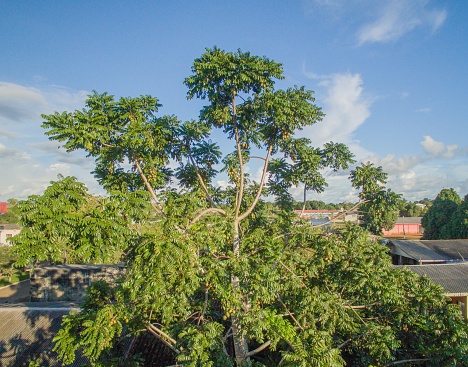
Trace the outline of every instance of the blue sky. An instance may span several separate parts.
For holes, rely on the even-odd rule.
[[[81,154],[67,154],[44,136],[40,114],[81,108],[87,95],[93,90],[121,96],[148,94],[158,97],[163,105],[160,114],[175,114],[182,120],[196,118],[203,102],[187,100],[183,79],[189,75],[193,60],[201,55],[206,47],[217,46],[228,51],[239,49],[283,63],[286,79],[276,84],[280,89],[299,84],[315,91],[316,101],[326,114],[324,121],[299,133],[319,145],[331,140],[348,144],[358,161],[371,161],[389,173],[389,186],[409,200],[432,198],[444,187],[453,187],[463,196],[468,193],[468,1],[392,0],[367,0],[239,1],[215,0],[187,1],[6,1],[0,2],[0,119],[0,202],[12,197],[23,199],[32,194],[40,194],[57,175],[75,175],[95,193],[101,192],[90,174],[94,165]],[[356,200],[356,194],[347,180],[348,172],[336,174],[324,171],[329,183],[328,189],[320,195],[311,193],[308,198],[332,202]],[[258,167],[252,165],[250,172],[253,178],[258,177]],[[298,188],[291,191],[299,198],[301,192]],[[218,184],[225,184],[221,176]]]

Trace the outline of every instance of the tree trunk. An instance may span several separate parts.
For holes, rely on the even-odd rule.
[[[238,312],[236,310],[234,315],[231,318],[232,329],[234,346],[235,357],[237,366],[250,365],[250,360],[248,356],[248,347],[245,335],[243,335]],[[239,227],[239,223],[236,219],[234,223],[233,250],[234,256],[239,256],[240,246]],[[235,275],[231,275],[231,282],[233,289],[239,287],[239,278]]]

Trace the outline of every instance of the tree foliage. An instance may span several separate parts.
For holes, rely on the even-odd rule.
[[[157,99],[147,96],[115,100],[111,95],[94,93],[81,111],[44,115],[44,125],[51,139],[61,141],[69,151],[83,149],[97,161],[94,174],[111,195],[104,202],[114,208],[121,208],[112,219],[121,225],[121,242],[125,242],[126,275],[122,282],[113,286],[94,284],[81,311],[66,318],[56,339],[56,349],[65,363],[72,362],[76,348],[81,348],[95,366],[130,365],[129,361],[119,348],[127,338],[145,329],[172,349],[179,365],[187,366],[314,366],[383,365],[404,359],[421,359],[435,366],[464,361],[468,345],[466,328],[456,307],[447,305],[440,289],[426,279],[392,268],[384,248],[368,239],[367,232],[354,227],[328,235],[301,222],[292,214],[293,200],[288,190],[293,185],[301,185],[307,190],[321,191],[327,186],[321,170],[347,168],[353,157],[346,146],[331,142],[320,148],[312,146],[311,141],[294,135],[297,130],[320,121],[324,115],[314,103],[313,93],[300,86],[282,90],[274,89],[275,81],[284,77],[281,64],[240,51],[230,53],[213,47],[193,62],[192,75],[185,80],[189,99],[197,97],[207,101],[198,120],[180,122],[174,116],[157,117]],[[363,187],[363,200],[391,202],[397,198],[382,189],[382,169],[365,166],[356,170],[356,187]],[[80,244],[80,218],[73,215],[81,207],[65,195],[54,210],[68,221],[73,243]],[[223,156],[223,149],[209,139],[214,128],[223,131],[234,149]],[[261,155],[262,175],[258,181],[252,181],[245,166]],[[273,217],[262,198],[267,194],[276,196],[284,211]],[[230,186],[223,190],[212,184],[219,168],[228,175]],[[149,226],[144,227],[147,212],[142,187],[149,192],[153,209]],[[370,172],[377,185],[368,187],[368,180],[359,180],[360,175]],[[77,200],[81,201],[85,191],[75,180],[67,179],[82,193]],[[178,191],[166,185],[176,178],[179,185]],[[42,222],[46,230],[51,217],[47,214]],[[132,225],[145,230],[126,232]],[[169,169],[170,160],[177,161],[177,168]],[[52,202],[40,201],[43,206],[50,206]],[[379,212],[374,215],[380,219],[386,216]],[[103,217],[109,210],[102,207]]]
[[[22,228],[21,232],[10,240],[18,257],[16,266],[32,265],[39,261],[47,261],[51,263],[118,263],[123,252],[138,236],[138,232],[133,225],[135,219],[141,220],[148,215],[147,205],[143,199],[148,196],[146,192],[133,192],[123,196],[119,192],[107,198],[99,198],[88,194],[85,186],[73,177],[66,177],[52,183],[41,196],[30,196],[27,200],[21,201],[17,204],[17,210]]]
[[[362,203],[360,207],[361,219],[365,228],[375,234],[381,235],[383,229],[390,230],[395,225],[398,215],[398,209],[402,195],[394,193],[391,189],[385,189],[388,175],[383,170],[381,166],[375,167],[372,163],[368,162],[360,165],[351,171],[350,178],[353,187],[360,190],[359,198]]]
[[[445,239],[466,238],[468,234],[467,228],[468,224],[467,199],[466,196],[462,203],[462,201],[454,189],[450,188],[451,189],[442,189],[433,202],[433,204],[428,210],[422,219],[422,224],[424,228],[424,239]]]

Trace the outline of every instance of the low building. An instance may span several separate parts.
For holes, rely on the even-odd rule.
[[[454,240],[389,240],[386,246],[389,246],[393,265],[417,265],[438,264],[463,262],[468,260],[468,239],[456,239]]]
[[[423,228],[421,223],[422,217],[398,217],[396,222],[393,228],[389,230],[383,230],[383,236],[399,236],[416,235],[420,236],[423,232]]]
[[[17,224],[0,224],[0,245],[4,245],[9,244],[8,239],[20,233],[21,229]]]

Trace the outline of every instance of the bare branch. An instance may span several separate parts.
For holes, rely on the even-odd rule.
[[[371,304],[355,306],[344,306],[344,308],[349,309],[362,309],[376,305],[380,303],[380,301],[378,301],[371,303]]]
[[[271,342],[272,341],[268,341],[264,343],[257,348],[251,351],[246,354],[246,357],[250,357],[260,352],[270,346]]]
[[[176,354],[180,354],[180,351],[174,347],[177,343],[175,340],[161,330],[150,323],[148,323],[147,326],[147,330],[155,336],[176,353]]]
[[[269,146],[267,154],[265,160],[265,162],[260,183],[259,188],[257,192],[257,194],[254,200],[248,209],[243,214],[239,216],[239,221],[243,220],[244,219],[253,211],[259,200],[261,196],[263,188],[265,183],[267,171],[268,171],[268,167],[269,161],[273,147],[274,146]]]
[[[345,341],[340,345],[335,349],[341,349],[352,341],[352,339],[349,339]]]
[[[191,163],[195,169],[197,177],[203,190],[205,193],[208,200],[212,206],[216,208],[217,206],[216,204],[209,193],[208,189],[201,175],[197,165],[191,155],[188,156]]]
[[[264,157],[256,156],[249,156],[250,159],[259,159],[265,161],[265,158]]]
[[[304,329],[293,315],[293,313],[291,313],[278,294],[276,294],[277,298],[282,305],[285,309],[288,314],[288,316],[290,316],[299,328],[300,330],[304,330]]]
[[[385,367],[401,364],[405,363],[414,362],[422,362],[429,361],[432,359],[426,358],[422,359],[409,359],[392,362],[386,365]]]
[[[160,203],[152,187],[149,182],[140,165],[137,159],[135,159],[134,162],[136,166],[138,171],[144,182],[147,189],[151,195],[155,203],[151,202],[151,204],[155,210],[161,214],[163,214],[162,208]]]
[[[202,217],[205,215],[212,213],[218,213],[222,215],[226,216],[227,213],[223,210],[218,208],[207,208],[209,209],[205,209],[198,213],[193,220],[189,223],[188,228],[189,228],[194,224]]]

